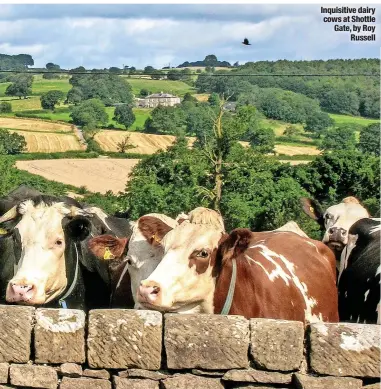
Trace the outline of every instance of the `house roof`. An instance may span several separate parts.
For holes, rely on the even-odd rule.
[[[171,97],[175,98],[178,97],[171,94],[160,92],[162,93],[156,93],[146,96],[146,98],[171,98]]]

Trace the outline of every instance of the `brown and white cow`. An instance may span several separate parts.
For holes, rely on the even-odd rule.
[[[325,321],[334,322],[338,321],[337,302],[337,293],[335,281],[335,259],[332,251],[320,242],[287,231],[253,232],[246,229],[236,229],[228,235],[219,229],[200,224],[194,224],[186,221],[166,234],[162,242],[164,253],[163,259],[150,276],[141,282],[137,299],[144,308],[166,312],[195,313],[222,313],[242,315],[249,318],[256,317],[296,320],[306,322]],[[144,227],[151,235],[155,235],[159,225],[148,224]]]
[[[159,242],[162,240],[166,233],[178,225],[175,220],[163,214],[152,213],[141,217],[133,224],[131,237],[120,238],[109,235],[102,235],[94,238],[89,241],[89,249],[98,259],[105,260],[110,260],[110,266],[112,277],[112,284],[113,296],[112,303],[113,307],[125,307],[133,298],[133,304],[136,309],[139,308],[139,304],[136,300],[136,296],[141,281],[149,276],[161,260],[163,256],[163,248]],[[156,234],[152,235],[146,228],[147,225],[155,225]]]
[[[324,212],[319,204],[314,200],[303,198],[302,203],[304,212],[313,219],[317,221],[325,231],[322,241],[335,252],[337,260],[339,261],[341,253],[344,247],[348,242],[348,232],[350,228],[354,223],[363,218],[369,218],[370,216],[368,212],[361,204],[357,198],[351,196],[343,199],[341,203],[331,206]]]

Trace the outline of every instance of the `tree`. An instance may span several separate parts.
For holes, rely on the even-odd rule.
[[[152,92],[145,88],[141,89],[139,93],[141,97],[145,97],[151,94]]]
[[[286,137],[293,138],[296,136],[301,134],[302,132],[302,130],[296,126],[294,125],[288,125],[283,133],[284,136]]]
[[[101,100],[107,106],[111,106],[116,103],[123,103],[132,104],[133,98],[131,87],[123,78],[113,74],[95,74],[74,74],[69,81],[72,86],[77,88],[80,90],[84,100],[96,98]]]
[[[133,124],[135,120],[135,116],[131,107],[127,105],[120,105],[115,108],[115,110],[113,120],[114,120],[120,124],[124,125],[127,129]]]
[[[265,154],[270,153],[274,153],[275,141],[275,134],[272,128],[264,128],[260,127],[249,131],[247,137],[252,148],[258,152]]]
[[[42,108],[54,111],[55,110],[55,106],[65,99],[65,95],[62,91],[58,90],[51,90],[41,95],[40,99]]]
[[[122,74],[122,69],[121,69],[117,67],[110,67],[109,70],[110,73],[115,74]]]
[[[167,73],[167,79],[170,80],[180,80],[182,76],[180,71],[178,70],[173,70],[175,69],[171,70]]]
[[[144,132],[156,134],[175,135],[179,134],[185,122],[184,112],[176,107],[167,107],[159,105],[158,107],[154,108],[151,113],[151,117],[146,120]]]
[[[59,74],[55,73],[56,72],[60,71],[61,69],[59,65],[50,62],[46,64],[46,68],[48,71],[48,72],[43,74],[43,78],[46,79],[55,79],[59,78]]]
[[[70,104],[78,105],[83,99],[83,94],[81,89],[77,87],[74,87],[70,89],[67,95],[66,102]]]
[[[118,152],[123,153],[124,153],[128,150],[134,148],[136,148],[136,146],[131,143],[130,139],[131,135],[129,134],[123,138],[123,140],[117,143],[117,148]]]
[[[13,78],[13,82],[6,88],[5,95],[10,96],[18,96],[20,100],[22,96],[24,99],[33,92],[32,91],[33,76],[28,74],[27,75],[21,74],[22,75],[18,75]]]
[[[106,126],[108,122],[108,116],[106,112],[105,108],[102,102],[98,99],[90,99],[83,102],[77,106],[73,107],[70,115],[72,119],[74,124],[82,126],[85,133],[85,136],[89,139],[93,139],[96,134],[102,126]]]
[[[49,70],[60,70],[60,66],[56,64],[50,62],[46,64],[46,69]]]
[[[5,101],[0,103],[0,113],[11,113],[12,111],[12,107],[11,103],[7,102],[6,103]]]
[[[198,100],[188,92],[186,92],[183,98],[183,103],[186,102],[197,103]]]
[[[159,70],[153,70],[151,73],[151,79],[155,80],[159,80],[162,79],[163,75],[162,74]]]
[[[155,68],[149,65],[150,66],[146,66],[143,71],[144,74],[148,74],[153,72],[154,70],[155,72]]]
[[[25,150],[27,144],[23,136],[16,133],[11,133],[4,129],[0,129],[0,154],[4,154],[11,155],[18,154]]]
[[[356,146],[356,141],[355,132],[352,128],[347,126],[342,127],[329,129],[324,132],[324,138],[321,143],[318,149],[325,150],[354,150]]]
[[[373,123],[363,129],[360,133],[360,137],[358,147],[359,150],[365,153],[373,154],[380,157],[380,123]]]
[[[213,94],[212,92],[208,98],[208,103],[212,106],[216,106],[216,107],[220,105],[220,98],[218,94],[214,92]]]
[[[334,122],[328,114],[324,112],[315,112],[307,116],[305,129],[314,133],[318,135],[320,135],[322,131],[329,127],[331,127],[334,123]]]
[[[82,73],[86,72],[86,71],[85,67],[81,66],[74,68],[69,70],[70,75],[71,74],[78,73]]]

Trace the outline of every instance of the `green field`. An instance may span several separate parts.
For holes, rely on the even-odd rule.
[[[196,90],[187,84],[181,81],[163,80],[154,80],[139,78],[130,78],[124,77],[127,82],[131,85],[134,95],[138,96],[141,89],[146,89],[154,93],[160,92],[171,93],[178,96],[184,96],[188,92],[192,93],[196,93]]]
[[[372,119],[356,116],[345,115],[339,114],[329,114],[330,117],[334,120],[336,125],[348,124],[352,124],[364,126],[367,126],[373,123],[380,123],[380,120],[376,119]]]
[[[135,116],[135,121],[131,127],[128,129],[134,131],[137,127],[142,128],[144,127],[144,124],[146,120],[149,116],[151,111],[151,109],[132,108]],[[109,125],[113,125],[116,129],[120,128],[121,129],[125,129],[125,127],[112,120],[114,113],[115,107],[106,107],[106,111],[108,115],[109,119]]]

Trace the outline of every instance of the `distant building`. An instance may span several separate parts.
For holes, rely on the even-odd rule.
[[[167,93],[159,92],[161,93],[156,93],[149,95],[144,98],[140,98],[136,99],[136,105],[137,107],[148,108],[154,108],[158,106],[158,105],[167,106],[174,106],[181,103],[181,101],[179,97]]]

